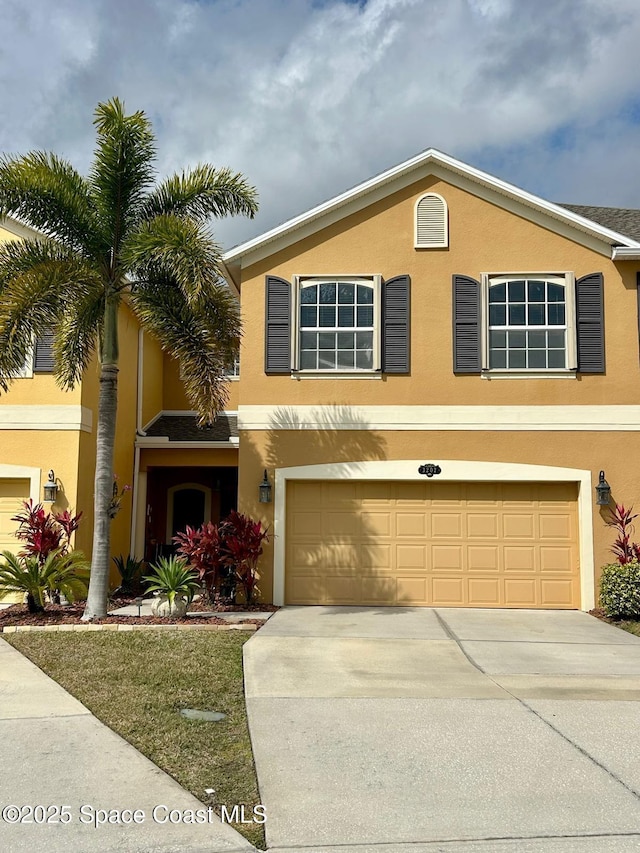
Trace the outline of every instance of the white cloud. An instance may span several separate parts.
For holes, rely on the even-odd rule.
[[[264,229],[424,149],[438,147],[552,199],[640,206],[640,173],[635,167],[639,128],[633,105],[640,76],[640,8],[635,0],[370,0],[366,4],[301,0],[92,0],[59,0],[54,6],[44,0],[0,0],[4,36],[0,58],[0,150],[15,152],[38,146],[57,150],[85,169],[90,159],[92,140],[91,114],[96,103],[118,93],[131,109],[144,108],[152,118],[159,138],[159,165],[163,173],[203,159],[242,170],[259,189],[262,207],[256,222],[222,222],[217,233],[227,245]]]

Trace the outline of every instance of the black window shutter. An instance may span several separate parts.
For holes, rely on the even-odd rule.
[[[34,364],[33,368],[34,372],[47,373],[52,373],[54,368],[53,345],[53,331],[48,331],[39,336],[36,340],[34,359]]]
[[[457,374],[479,374],[482,368],[481,353],[481,292],[480,283],[475,279],[461,275],[453,275],[453,372]]]
[[[266,297],[265,354],[265,374],[289,374],[291,370],[291,284],[283,279],[273,276],[266,276]]]
[[[582,277],[576,281],[576,317],[577,337],[578,371],[582,373],[595,374],[605,373],[604,318],[603,279],[602,273],[593,273]]]
[[[408,374],[410,370],[410,342],[409,329],[410,301],[410,275],[402,275],[383,282],[382,287],[382,324],[383,328],[382,349],[382,370],[389,374]]]

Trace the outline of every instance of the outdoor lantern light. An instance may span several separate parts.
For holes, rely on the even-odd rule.
[[[599,473],[599,479],[596,488],[597,498],[596,505],[606,506],[610,504],[611,488],[605,478],[605,474],[602,469]]]
[[[272,499],[272,486],[268,478],[266,469],[265,468],[264,473],[263,481],[259,484],[259,502],[264,503],[270,503]]]
[[[48,474],[48,480],[44,487],[44,502],[55,502],[57,494],[58,488],[56,481],[55,475],[53,470],[50,470]]]

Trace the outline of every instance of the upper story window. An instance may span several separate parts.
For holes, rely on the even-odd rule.
[[[240,375],[240,363],[239,356],[236,356],[231,364],[227,368],[225,372],[225,377],[228,379],[238,379]]]
[[[605,374],[604,283],[602,272],[594,272],[576,279],[572,272],[556,273],[483,274],[481,282],[467,275],[454,274],[453,279],[453,369],[455,374],[482,374],[486,377],[573,377],[578,372],[582,374]]]
[[[572,312],[571,287],[567,286],[566,277],[507,277],[488,277],[486,309],[488,342],[485,365],[490,370],[564,370],[575,366],[572,329],[568,324]]]
[[[366,275],[297,275],[292,282],[273,275],[266,275],[265,354],[265,373],[269,375],[288,374],[298,378],[309,376],[317,378],[354,377],[375,377],[384,374],[408,374],[410,370],[410,278],[406,273],[384,280],[380,274]]]
[[[298,370],[341,371],[375,371],[379,365],[378,335],[380,306],[379,293],[379,276],[370,278],[298,279],[297,352],[296,366]]]
[[[447,204],[443,197],[435,193],[427,193],[418,200],[415,207],[415,239],[414,244],[415,248],[444,248],[448,246],[448,215]]]

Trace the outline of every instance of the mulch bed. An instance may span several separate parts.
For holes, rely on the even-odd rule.
[[[229,621],[216,616],[187,616],[181,619],[169,617],[109,615],[105,618],[91,620],[91,623],[83,623],[81,619],[84,611],[84,603],[70,605],[47,604],[44,613],[37,614],[29,613],[26,604],[15,604],[0,610],[0,630],[5,626],[41,626],[65,624],[104,624],[149,625],[184,624],[192,625],[203,624],[209,625],[214,624],[228,625]],[[226,612],[252,610],[274,611],[278,609],[272,605],[255,605],[249,608],[227,605],[214,607],[210,606],[199,608],[208,612],[215,610]],[[110,602],[110,609],[115,609],[133,603],[129,600],[121,599]],[[260,626],[265,622],[259,619],[243,619],[239,624],[254,624]],[[195,612],[196,608],[192,607],[190,612]]]

